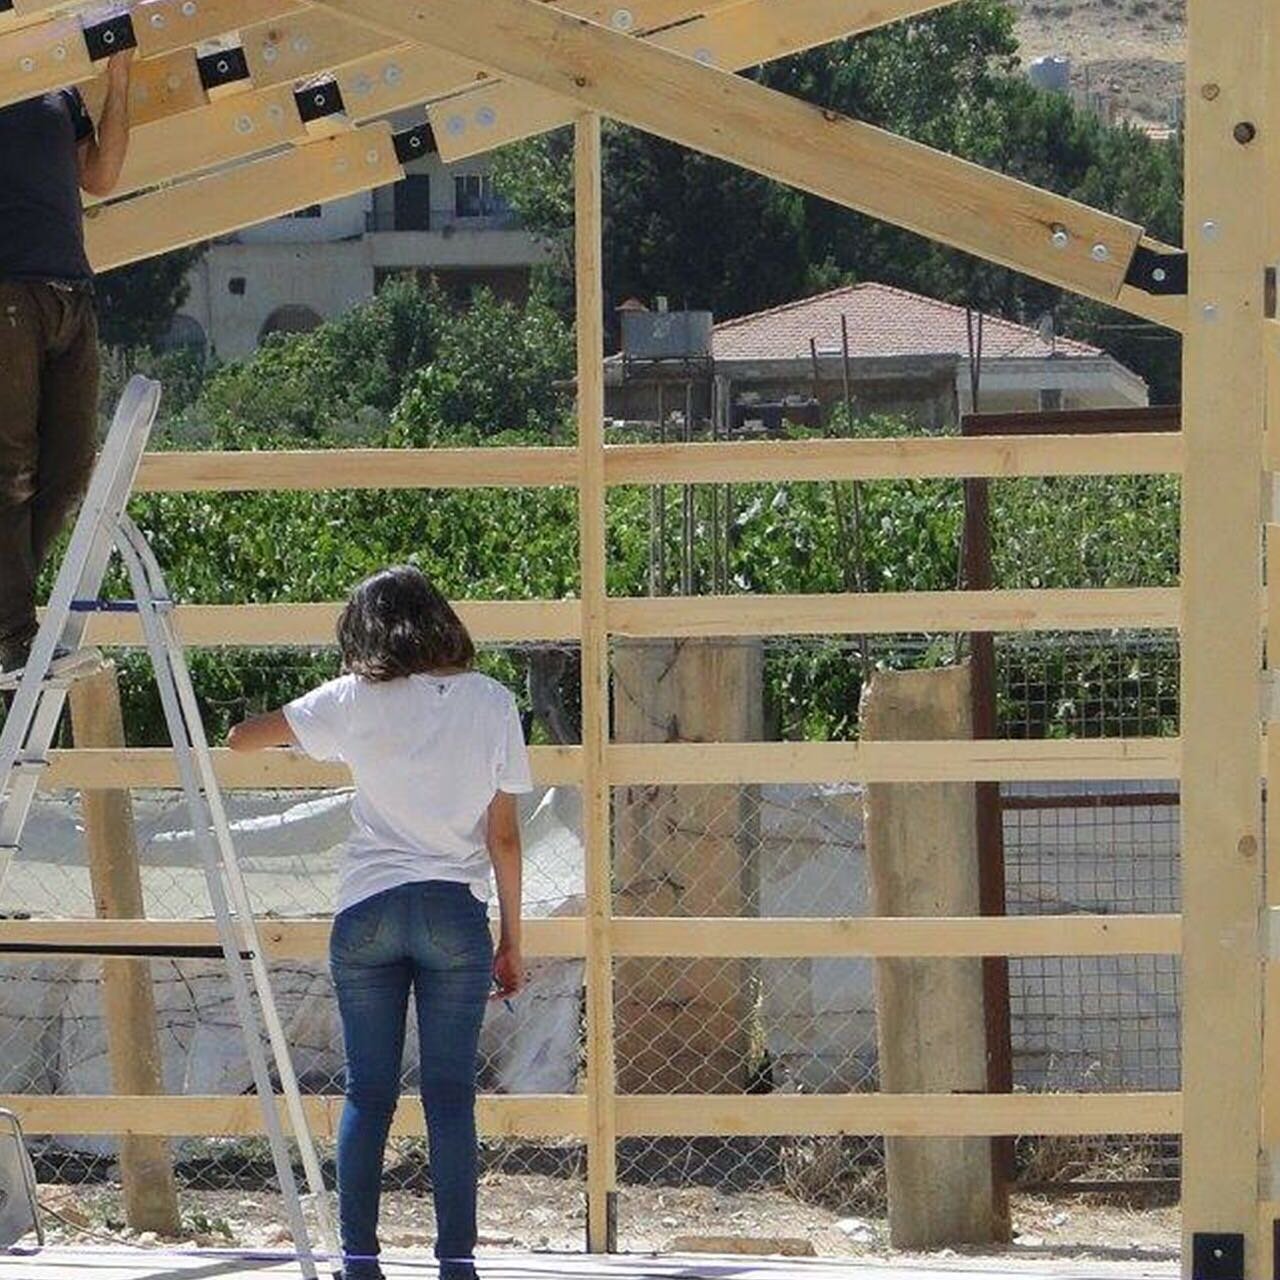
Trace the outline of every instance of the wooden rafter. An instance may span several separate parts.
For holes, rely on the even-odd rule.
[[[494,146],[568,123],[565,104],[558,97],[525,85],[481,84],[490,78],[481,64],[419,45],[395,44],[332,69],[350,122],[362,123],[394,111],[448,99],[435,121],[441,157],[449,163]],[[791,54],[938,6],[935,0],[884,0],[851,5],[848,0],[739,0],[669,28],[660,25],[675,10],[671,0],[636,0],[629,12],[638,32],[655,29],[649,40],[695,58],[707,51],[718,64],[739,68]],[[170,116],[151,111],[134,133],[117,196],[255,156],[281,143],[302,141],[307,133],[283,80],[255,75],[253,89],[193,111],[184,100]],[[296,77],[328,69],[309,43],[305,62],[291,66]],[[569,13],[591,7],[582,3],[562,5]],[[682,0],[686,14],[691,0]]]
[[[325,7],[417,42],[472,57],[478,54],[497,71],[547,89],[584,109],[593,110],[1043,280],[1166,323],[1176,316],[1176,308],[1126,286],[1126,275],[1143,235],[1138,226],[811,104],[804,103],[643,41],[635,41],[527,0],[435,0],[428,6],[404,6],[397,0],[322,0]]]
[[[221,175],[161,189],[118,204],[101,207],[86,223],[86,247],[95,270],[100,272],[278,217],[308,206],[400,180],[405,174],[388,125],[378,124],[307,144]]]
[[[756,0],[652,35],[651,43],[710,66],[736,72],[942,7],[937,0],[794,0]],[[443,159],[450,163],[566,125],[572,121],[572,110],[560,96],[519,82],[497,81],[473,89],[455,101],[439,103],[431,113]]]

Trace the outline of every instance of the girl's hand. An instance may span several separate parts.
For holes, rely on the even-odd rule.
[[[526,976],[522,954],[519,947],[508,944],[500,944],[495,955],[494,965],[495,991],[491,999],[510,999],[526,986]]]

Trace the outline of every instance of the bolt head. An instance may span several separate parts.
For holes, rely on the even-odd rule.
[[[495,125],[497,117],[496,112],[492,107],[487,106],[480,109],[476,114],[476,123],[483,128],[491,128]]]
[[[1219,84],[1210,82],[1202,86],[1201,91],[1201,95],[1205,100],[1210,101],[1216,100],[1220,95],[1221,90]]]
[[[1256,139],[1258,131],[1256,125],[1249,121],[1243,121],[1236,124],[1233,130],[1233,137],[1240,145],[1245,146],[1250,144]]]
[[[1202,315],[1206,322],[1215,322],[1218,317],[1218,308],[1216,304],[1212,303],[1206,303],[1202,309]]]
[[[1068,231],[1062,227],[1057,227],[1052,231],[1051,238],[1051,243],[1054,248],[1061,250],[1065,249],[1069,246],[1071,237]]]
[[[622,32],[629,32],[634,28],[635,22],[633,13],[629,9],[621,8],[614,11],[610,19],[610,25],[616,30]]]
[[[1097,262],[1104,263],[1110,260],[1110,249],[1104,244],[1098,243],[1093,246],[1091,253],[1092,258]]]
[[[21,59],[19,65],[21,70],[25,72],[32,72],[35,68],[35,63],[34,59],[28,56]]]

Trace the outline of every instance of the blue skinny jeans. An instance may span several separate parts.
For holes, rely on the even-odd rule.
[[[478,1158],[475,1107],[479,1033],[492,983],[493,952],[486,908],[463,883],[428,881],[403,885],[359,902],[336,916],[330,940],[330,963],[342,1023],[346,1061],[346,1099],[338,1137],[338,1180],[344,1280],[381,1280],[377,1230],[383,1161],[389,1129],[399,1097],[408,1004],[411,992],[415,1000],[420,1040],[421,1094],[426,1117],[441,1280],[473,1280],[477,1225]]]

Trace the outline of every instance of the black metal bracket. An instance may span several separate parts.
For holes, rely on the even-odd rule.
[[[437,152],[438,148],[432,128],[427,122],[393,134],[393,144],[397,158],[403,165],[417,159],[424,158]]]
[[[136,48],[137,42],[132,20],[128,13],[122,13],[84,28],[83,33],[90,59],[94,61],[101,61],[115,54]]]
[[[316,83],[294,92],[295,101],[301,120],[305,124],[341,113],[346,110],[338,82],[332,79]]]
[[[1125,279],[1126,283],[1151,295],[1185,295],[1188,290],[1188,256],[1184,251],[1160,252],[1139,244],[1135,252]]]
[[[1195,1233],[1192,1239],[1192,1280],[1245,1280],[1244,1258],[1245,1250],[1244,1235],[1237,1233]]]
[[[206,92],[228,84],[235,83],[249,78],[250,71],[243,48],[234,47],[197,57],[197,67],[200,81]]]

